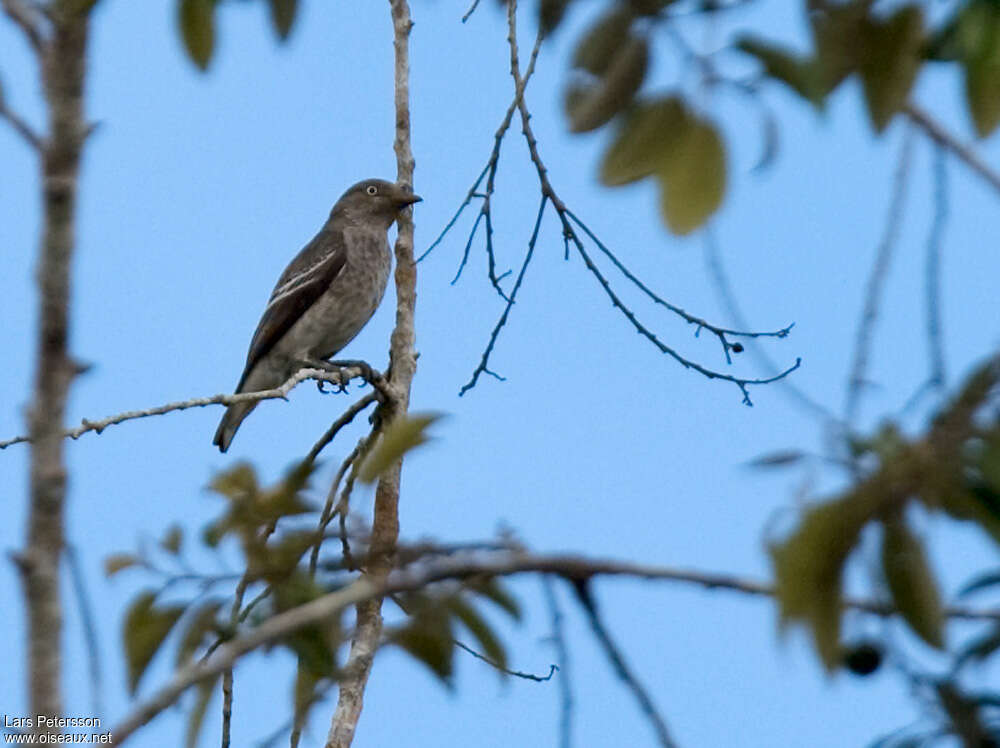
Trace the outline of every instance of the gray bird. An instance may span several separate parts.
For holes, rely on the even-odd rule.
[[[353,185],[338,200],[321,230],[295,257],[279,278],[251,342],[244,371],[236,389],[237,393],[277,388],[302,367],[329,368],[327,360],[345,347],[361,330],[373,315],[384,295],[390,270],[391,258],[387,232],[401,210],[422,199],[398,184],[370,178]],[[223,452],[227,450],[238,428],[257,403],[248,402],[229,405],[212,442]]]

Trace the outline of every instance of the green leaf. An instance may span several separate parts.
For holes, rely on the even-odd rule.
[[[281,40],[285,40],[289,35],[295,19],[298,6],[298,0],[270,0],[271,19],[276,32]]]
[[[317,678],[333,676],[336,670],[335,659],[335,649],[336,643],[325,629],[317,625],[302,628],[288,636],[285,643],[298,657],[300,668],[309,671]]]
[[[543,33],[547,36],[556,29],[561,22],[570,3],[570,0],[541,0],[539,4],[539,25]]]
[[[187,616],[175,659],[175,664],[178,668],[189,663],[198,649],[203,643],[207,635],[213,633],[217,634],[219,630],[217,619],[217,614],[223,603],[221,598],[212,598],[200,604]]]
[[[613,186],[625,184],[650,175],[656,176],[661,188],[661,210],[669,228],[677,234],[686,234],[702,225],[721,203],[726,183],[725,151],[720,137],[714,126],[690,112],[680,98],[672,96],[641,103],[635,106],[625,120],[615,140],[603,159],[600,177],[605,184]]]
[[[669,229],[679,235],[687,234],[703,225],[721,204],[726,185],[726,167],[724,146],[716,128],[706,121],[691,118],[687,127],[667,158],[662,159],[656,174],[661,189],[660,202],[661,212]]]
[[[174,555],[179,554],[183,541],[183,531],[179,525],[173,524],[168,529],[160,543],[161,548]]]
[[[862,31],[868,19],[871,0],[852,0],[842,3],[823,3],[810,10],[810,19],[816,52],[816,56],[813,62],[818,83],[818,98],[820,102],[856,70],[864,54],[861,48]]]
[[[185,748],[197,748],[199,737],[205,716],[213,698],[219,678],[216,677],[197,685],[196,700],[189,713],[185,733]]]
[[[517,600],[505,587],[499,578],[491,577],[489,578],[474,578],[466,581],[466,587],[491,601],[507,613],[516,621],[520,621],[522,614],[520,606]]]
[[[300,729],[307,721],[309,712],[312,706],[317,700],[316,688],[321,678],[312,670],[308,664],[300,658],[296,672],[293,695],[294,699],[293,708],[293,726]]]
[[[454,616],[458,618],[479,644],[482,654],[501,668],[506,669],[508,662],[506,650],[497,636],[486,620],[476,609],[460,596],[454,596],[448,600],[448,606]],[[505,675],[504,671],[499,669],[500,675]]]
[[[570,131],[576,133],[591,131],[603,125],[628,106],[643,83],[648,65],[649,54],[648,43],[644,37],[629,37],[612,57],[606,70],[596,83],[575,84],[567,90],[566,109],[570,122]]]
[[[576,48],[572,60],[572,67],[586,70],[595,75],[600,76],[604,74],[611,68],[613,59],[618,55],[630,39],[629,32],[633,18],[631,11],[619,5],[611,12],[601,17],[583,36]]]
[[[234,501],[251,499],[257,495],[259,489],[255,471],[249,463],[241,462],[229,470],[215,475],[209,485],[210,489]]]
[[[896,607],[913,630],[928,644],[940,649],[944,647],[944,613],[939,591],[922,544],[912,533],[903,519],[896,518],[883,521],[882,558],[882,567]]]
[[[853,495],[815,506],[805,511],[796,530],[785,542],[770,547],[775,580],[775,593],[779,604],[781,628],[799,620],[811,629],[818,654],[825,667],[831,671],[841,663],[840,628],[842,576],[847,557],[858,541],[862,528],[878,509],[878,505]]]
[[[923,16],[921,8],[912,4],[900,8],[886,20],[870,19],[862,26],[860,71],[869,112],[873,125],[878,132],[884,130],[894,116],[906,103],[920,66],[923,38]]]
[[[752,36],[745,36],[737,41],[737,48],[754,57],[762,64],[767,75],[788,86],[803,98],[817,106],[822,105],[826,93],[819,66],[815,61],[800,56]]]
[[[134,694],[145,670],[184,611],[184,606],[155,607],[156,592],[146,591],[139,595],[129,607],[126,613],[123,628],[123,640],[128,669],[128,684],[130,693]]]
[[[121,553],[108,555],[104,560],[104,570],[106,577],[110,578],[119,572],[125,569],[136,566],[141,566],[143,563],[139,557],[133,554]]]
[[[213,53],[215,40],[214,16],[215,0],[180,0],[179,13],[179,24],[182,37],[190,59],[202,70],[206,70]]]
[[[454,645],[449,616],[439,608],[431,607],[413,618],[407,626],[395,633],[392,641],[428,667],[445,685],[450,687],[450,680],[453,670],[453,661]]]
[[[965,88],[967,103],[978,135],[983,138],[992,133],[1000,122],[1000,7],[997,3],[986,0],[969,4],[963,15],[960,25],[960,46],[962,50],[965,73]]]
[[[359,470],[358,479],[365,483],[370,483],[374,481],[407,453],[429,439],[426,433],[427,428],[442,417],[441,413],[413,413],[395,420],[387,427]]]
[[[612,186],[623,185],[652,175],[657,169],[660,161],[676,141],[682,137],[689,123],[690,116],[682,100],[675,95],[637,104],[629,113],[620,127],[613,143],[604,156],[601,167],[600,178],[605,185]]]

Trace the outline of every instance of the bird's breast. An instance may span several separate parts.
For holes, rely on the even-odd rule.
[[[286,351],[289,356],[327,359],[339,352],[357,335],[373,315],[384,295],[390,270],[390,251],[385,233],[347,229],[344,236],[347,255],[344,267],[320,297],[300,319],[286,339],[298,350]]]

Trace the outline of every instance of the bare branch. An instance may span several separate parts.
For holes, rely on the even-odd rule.
[[[537,36],[521,86],[516,88],[514,97],[506,112],[494,136],[494,145],[487,163],[469,190],[463,202],[435,240],[420,256],[417,261],[422,261],[440,243],[453,227],[473,198],[483,199],[484,203],[480,210],[480,215],[490,216],[489,201],[494,191],[495,177],[498,167],[501,147],[528,82],[534,73],[543,36],[540,31]],[[478,192],[484,177],[487,181],[485,193]],[[496,284],[496,279],[491,274],[491,280]]]
[[[14,111],[7,107],[2,98],[0,98],[0,119],[6,120],[12,127],[32,149],[40,154],[43,152],[45,147],[43,139],[23,118]]]
[[[945,361],[941,331],[941,260],[943,237],[949,210],[948,195],[947,167],[943,148],[939,145],[935,150],[933,165],[934,183],[934,209],[933,220],[927,246],[927,254],[925,272],[926,296],[926,322],[930,364],[929,384],[933,387],[943,388],[946,380]]]
[[[749,326],[737,300],[727,276],[714,232],[710,226],[703,231],[706,263],[716,290],[729,315],[737,325],[745,329]],[[782,390],[788,393],[800,404],[826,422],[835,423],[840,421],[828,408],[810,396],[797,386],[791,378],[785,378],[780,381]],[[751,353],[763,366],[765,370],[775,373],[780,371],[778,365],[760,347],[752,346]]]
[[[480,0],[473,0],[471,5],[463,15],[461,19],[464,24],[468,20],[478,7]]]
[[[917,105],[911,102],[903,110],[910,120],[920,127],[927,135],[956,156],[975,172],[988,182],[996,191],[1000,192],[1000,173],[995,171],[968,145],[960,141],[943,126],[935,120],[924,110]]]
[[[208,658],[179,669],[167,684],[140,703],[111,731],[115,745],[121,745],[137,730],[171,705],[190,687],[220,674],[248,653],[284,638],[301,629],[335,617],[348,607],[395,594],[420,590],[433,583],[475,577],[495,577],[534,573],[555,575],[571,581],[603,576],[680,582],[710,590],[722,589],[756,597],[772,597],[775,591],[769,584],[736,576],[572,555],[548,555],[523,552],[507,552],[491,554],[469,554],[440,558],[391,573],[378,585],[370,575],[363,575],[350,585],[268,619],[253,629],[221,646]],[[975,609],[964,606],[951,606],[944,613],[954,619],[1000,622],[1000,609]],[[896,616],[896,611],[881,601],[847,599],[843,607],[883,617]]]
[[[850,428],[856,416],[861,395],[865,385],[873,331],[876,323],[885,282],[887,277],[900,228],[902,211],[905,201],[913,142],[913,130],[909,128],[905,134],[893,182],[893,190],[888,211],[884,233],[877,249],[866,286],[864,307],[857,331],[853,359],[849,379],[844,411],[844,420]]]
[[[101,697],[103,682],[101,666],[101,652],[98,640],[94,608],[86,584],[76,547],[67,543],[66,554],[72,584],[79,608],[87,654],[87,659],[91,690],[92,712],[97,715],[103,712]]]
[[[800,366],[801,360],[773,377],[753,379],[732,376],[710,369],[684,357],[665,344],[627,307],[589,256],[574,225],[584,232],[627,278],[654,302],[667,308],[689,323],[696,325],[696,334],[704,328],[716,336],[722,346],[727,363],[732,363],[730,352],[742,352],[742,344],[729,341],[731,336],[784,338],[788,335],[791,325],[779,331],[759,333],[731,330],[713,325],[662,299],[638,279],[563,202],[554,189],[548,177],[548,171],[539,153],[538,145],[530,124],[531,116],[524,97],[526,78],[521,76],[516,27],[517,0],[509,0],[507,7],[508,37],[510,52],[510,70],[515,86],[514,104],[519,112],[524,136],[531,160],[537,172],[542,199],[542,203],[532,236],[536,237],[542,212],[547,202],[551,202],[560,221],[567,257],[571,243],[583,260],[586,267],[598,281],[615,306],[637,330],[662,352],[670,356],[687,368],[695,370],[709,378],[729,381],[737,385],[743,396],[743,404],[752,405],[748,390],[751,385],[767,384],[784,378]],[[468,383],[463,386],[460,394],[464,394],[478,382],[479,375],[484,373],[498,376],[489,369],[489,359],[499,334],[506,322],[512,303],[513,293],[497,324],[494,328],[480,362]],[[533,239],[518,278],[515,290],[523,277],[534,248]],[[537,48],[533,52],[530,65],[534,64]],[[488,233],[487,252],[492,254]],[[492,275],[493,262],[491,258],[490,266]]]
[[[560,748],[571,748],[572,742],[573,696],[571,682],[570,657],[563,629],[563,614],[550,577],[546,575],[542,577],[543,590],[550,613],[552,628],[551,639],[555,649],[560,669],[560,677],[558,681],[560,692]]]
[[[474,657],[486,663],[495,669],[505,674],[513,676],[521,679],[539,682],[546,682],[552,679],[554,675],[560,668],[556,665],[552,664],[547,675],[541,676],[535,674],[509,669],[473,649],[467,645],[456,639],[452,639],[453,644]]]
[[[588,580],[577,580],[574,586],[578,598],[587,615],[593,631],[618,676],[635,697],[642,711],[654,728],[659,744],[665,748],[675,748],[675,744],[670,735],[664,719],[657,709],[647,691],[629,667],[607,628],[601,620],[597,609],[597,605],[591,593]]]
[[[532,258],[548,197],[542,196],[533,230],[529,240],[526,254],[520,270],[503,312],[492,332],[486,348],[482,356],[480,363],[474,371],[469,381],[461,389],[458,395],[462,396],[476,385],[480,374],[487,373],[499,378],[497,374],[488,369],[488,360],[498,337],[506,323],[517,293],[523,280],[528,266]]]
[[[396,322],[390,340],[390,396],[383,405],[380,423],[386,426],[407,414],[411,387],[416,371],[415,331],[416,283],[416,262],[414,256],[414,227],[411,213],[405,210],[397,219],[398,232],[395,247]],[[327,748],[347,748],[351,745],[363,705],[363,696],[382,631],[381,598],[372,598],[358,603],[356,610],[355,629],[326,743]],[[393,30],[395,127],[393,145],[397,163],[397,183],[413,185],[415,162],[411,146],[409,94],[409,36],[413,25],[407,0],[389,0]],[[399,532],[398,510],[402,464],[401,458],[381,476],[376,487],[371,542],[363,579],[379,587],[392,568]]]
[[[46,41],[42,30],[41,19],[40,15],[32,10],[23,0],[2,0],[2,5],[5,13],[23,32],[29,44],[38,56],[40,64],[45,51]]]
[[[356,416],[377,400],[377,395],[373,392],[367,394],[355,403],[336,419],[310,450],[305,459],[308,463],[314,462],[320,453],[336,436],[340,430],[352,422]]]
[[[62,431],[61,437],[76,439],[89,432],[101,433],[107,427],[129,421],[197,407],[219,404],[227,406],[235,403],[276,399],[287,399],[289,392],[302,382],[308,379],[344,386],[352,380],[363,376],[360,369],[352,368],[343,369],[339,372],[307,368],[299,371],[278,388],[256,392],[233,394],[220,394],[174,402],[146,409],[127,411],[95,421],[83,419],[80,426]],[[31,442],[31,436],[19,436],[0,442],[0,449],[4,449],[15,444]]]
[[[38,325],[34,363],[34,382],[28,421],[30,442],[30,497],[24,550],[18,556],[25,601],[28,660],[26,667],[30,714],[55,716],[63,714],[62,686],[63,616],[60,569],[65,543],[65,513],[67,474],[62,437],[63,423],[70,386],[79,369],[68,348],[71,337],[70,301],[72,282],[72,259],[76,246],[78,179],[85,134],[84,91],[89,33],[89,9],[74,8],[71,12],[62,2],[53,12],[51,45],[42,41],[41,34],[21,0],[3,0],[6,13],[24,30],[38,57],[50,130],[41,164],[42,233],[37,258]],[[59,730],[53,723],[35,725],[34,735],[54,736]]]

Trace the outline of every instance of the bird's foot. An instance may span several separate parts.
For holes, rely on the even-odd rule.
[[[324,394],[333,393],[337,394],[347,392],[346,381],[341,367],[325,360],[313,359],[304,359],[299,362],[300,368],[308,368],[317,369],[332,374],[336,374],[340,377],[340,382],[331,382],[319,379],[316,380],[317,388],[319,392]],[[328,390],[323,386],[327,384],[334,384],[334,389]]]
[[[380,385],[384,383],[385,379],[381,373],[371,367],[367,362],[360,360],[336,360],[327,363],[332,366],[336,367],[340,370],[350,368],[354,368],[359,370],[363,379],[372,386],[381,389]]]

